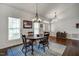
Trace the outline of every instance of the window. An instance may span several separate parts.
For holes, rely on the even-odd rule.
[[[39,34],[39,32],[40,24],[37,22],[35,22],[34,25],[34,32],[35,36],[37,34]]]
[[[8,17],[8,39],[11,40],[19,39],[20,37],[20,19],[18,18]]]

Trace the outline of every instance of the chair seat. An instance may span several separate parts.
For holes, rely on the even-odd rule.
[[[23,44],[28,47],[33,44],[32,43],[31,41],[30,41],[28,41]]]
[[[45,45],[43,44],[47,44],[49,42],[41,41],[38,43]]]

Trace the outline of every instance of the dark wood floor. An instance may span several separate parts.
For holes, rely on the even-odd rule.
[[[63,55],[64,56],[79,56],[79,40],[75,40],[67,39],[57,39],[54,37],[50,37],[51,41],[64,45],[68,46],[67,47],[64,52]]]

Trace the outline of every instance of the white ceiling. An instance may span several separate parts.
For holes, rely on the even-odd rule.
[[[77,7],[78,9],[79,4],[69,3],[71,4],[66,3],[60,4],[62,3],[38,3],[38,12],[40,17],[43,17],[49,20],[50,19],[52,18],[53,20],[54,14],[55,11],[58,17],[59,15],[59,18],[65,17],[67,15],[72,15],[73,16],[72,12],[73,13],[75,13],[74,7],[75,9]],[[27,12],[33,14],[34,17],[36,10],[36,4],[34,3],[10,3],[8,4],[7,5],[18,9],[26,12],[27,14]],[[76,7],[75,8],[75,6],[76,6]],[[78,14],[79,14],[79,13],[78,12]],[[75,17],[75,14],[74,15]]]
[[[35,13],[36,8],[36,4],[34,3],[12,3],[8,4],[8,5],[22,10],[27,12],[34,13]],[[54,8],[57,4],[44,3],[39,3],[38,6],[38,11],[40,15],[42,15],[49,11],[51,8],[51,7]]]

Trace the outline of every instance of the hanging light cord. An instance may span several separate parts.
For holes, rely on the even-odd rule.
[[[36,4],[36,16],[35,16],[38,21],[38,4]]]

